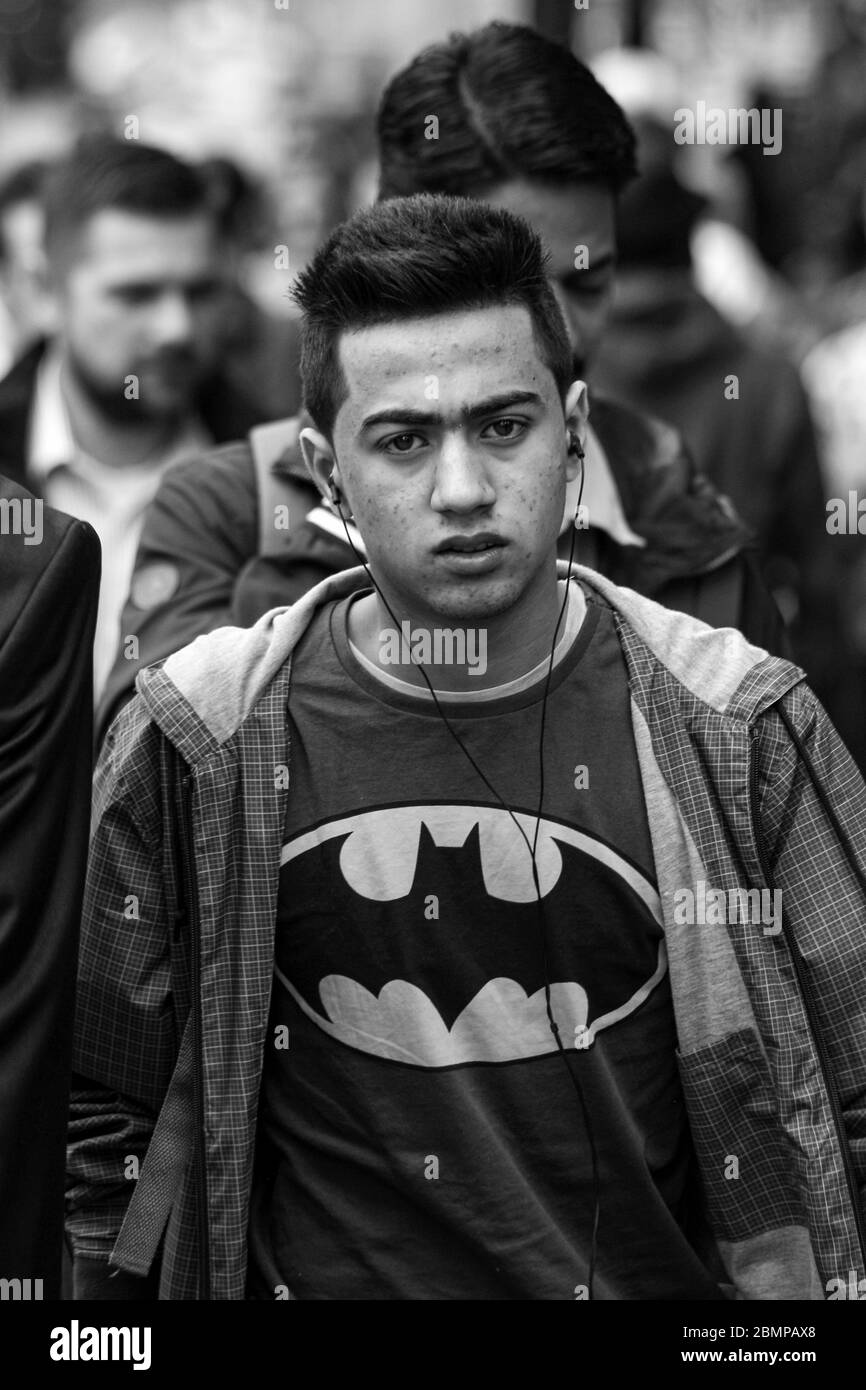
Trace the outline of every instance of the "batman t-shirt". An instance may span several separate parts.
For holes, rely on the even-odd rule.
[[[560,642],[546,703],[543,812],[538,819],[540,721],[547,666],[504,688],[444,698],[442,707],[476,767],[448,730],[429,693],[381,674],[349,643],[347,614],[358,594],[321,608],[295,653],[289,702],[290,786],[280,877],[272,1002],[262,1084],[251,1212],[248,1297],[262,1299],[690,1299],[723,1297],[685,1236],[694,1165],[675,1059],[676,1037],[650,839],[632,732],[623,656],[610,609],[590,601]]]

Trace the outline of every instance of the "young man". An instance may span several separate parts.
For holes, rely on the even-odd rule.
[[[135,142],[98,136],[81,142],[48,176],[45,187],[46,248],[59,330],[50,342],[43,338],[18,361],[0,385],[0,470],[50,504],[92,524],[102,542],[103,574],[94,655],[95,691],[98,699],[118,646],[120,614],[128,589],[143,516],[166,470],[179,458],[236,436],[261,418],[257,408],[228,388],[219,371],[221,313],[219,242],[207,186],[192,167],[161,150]]]
[[[554,284],[568,323],[577,376],[583,376],[608,315],[614,273],[616,196],[635,170],[633,134],[621,110],[582,64],[563,48],[522,26],[495,24],[426,50],[392,80],[383,97],[378,123],[382,198],[427,191],[472,196],[523,212],[549,245]],[[122,649],[112,671],[98,721],[101,731],[132,690],[138,669],[225,622],[249,625],[273,604],[293,602],[322,577],[356,563],[339,519],[327,503],[311,512],[315,495],[308,487],[295,421],[253,440],[263,467],[276,433],[275,479],[258,476],[248,443],[189,462],[166,479],[146,517],[121,633],[138,638],[138,660]],[[779,615],[755,569],[744,527],[704,478],[696,475],[675,429],[592,394],[585,487],[589,526],[580,536],[580,558],[610,578],[717,626],[733,625],[767,650],[789,654]],[[561,557],[567,556],[572,498],[562,518]],[[437,139],[428,139],[430,113],[438,113]]]
[[[578,568],[573,578],[555,556],[566,491],[580,479],[587,407],[536,237],[524,221],[473,201],[423,197],[382,203],[338,229],[301,278],[307,461],[322,492],[363,537],[370,564],[335,576],[250,628],[211,633],[139,677],[139,693],[111,728],[100,760],[80,970],[67,1207],[79,1296],[142,1297],[159,1282],[160,1297],[187,1299],[823,1298],[829,1281],[864,1269],[860,1192],[866,1171],[862,1123],[866,787],[796,667]]]

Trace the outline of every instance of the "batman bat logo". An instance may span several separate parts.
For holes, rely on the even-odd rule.
[[[430,1068],[546,1055],[555,1049],[546,1013],[541,925],[529,851],[512,817],[502,807],[449,805],[387,807],[329,822],[288,842],[281,855],[282,873],[289,875],[276,953],[277,976],[306,1015],[333,1038],[371,1054]],[[656,890],[636,867],[603,842],[562,822],[544,819],[539,828],[536,856],[548,943],[552,1008],[566,1046],[581,1028],[591,1037],[634,1012],[666,973],[661,910]],[[531,845],[535,834],[535,816],[514,813]]]

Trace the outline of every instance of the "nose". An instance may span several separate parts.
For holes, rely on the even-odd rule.
[[[437,460],[431,504],[435,510],[465,513],[490,505],[495,499],[495,492],[487,475],[484,462],[463,432],[463,430],[446,432]]]
[[[190,342],[193,331],[193,317],[188,299],[182,292],[174,290],[166,290],[153,305],[152,326],[153,335],[160,346]]]

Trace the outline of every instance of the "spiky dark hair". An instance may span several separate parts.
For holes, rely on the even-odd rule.
[[[336,229],[299,277],[292,293],[304,314],[301,361],[305,406],[320,430],[329,435],[347,390],[337,352],[341,332],[469,309],[522,304],[530,314],[541,357],[551,371],[563,398],[571,379],[571,353],[566,328],[546,275],[546,257],[540,239],[524,219],[470,199],[422,195],[379,203],[359,213]]]

